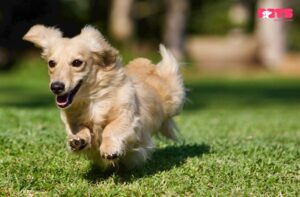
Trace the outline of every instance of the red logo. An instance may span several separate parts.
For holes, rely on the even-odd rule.
[[[292,20],[293,16],[293,9],[291,8],[269,8],[267,9],[263,8],[259,8],[257,12],[258,16],[258,18],[265,19],[272,19],[277,21],[281,19],[286,20]]]

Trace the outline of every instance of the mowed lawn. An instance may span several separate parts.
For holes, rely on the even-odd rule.
[[[76,196],[151,196],[155,195],[180,196],[300,196],[300,80],[272,76],[239,78],[217,77],[203,77],[199,75],[198,79],[186,80],[189,99],[181,116],[176,117],[184,142],[177,144],[164,140],[156,139],[157,148],[151,160],[144,166],[139,169],[131,171],[121,171],[110,173],[102,173],[84,158],[68,153],[66,146],[66,137],[63,125],[59,117],[59,112],[55,106],[53,98],[48,89],[48,85],[46,66],[40,59],[19,62],[15,72],[0,74],[0,196],[51,196],[55,195]]]

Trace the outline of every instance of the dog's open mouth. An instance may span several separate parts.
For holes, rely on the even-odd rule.
[[[68,106],[72,103],[74,97],[78,91],[82,83],[82,80],[80,80],[76,86],[75,87],[75,88],[70,91],[69,92],[59,96],[56,96],[56,102],[58,106],[58,107],[62,108],[66,108]]]

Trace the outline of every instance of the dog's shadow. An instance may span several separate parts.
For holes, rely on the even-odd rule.
[[[132,170],[124,170],[121,166],[118,170],[114,169],[103,173],[96,166],[92,165],[88,171],[83,177],[92,183],[97,183],[106,179],[112,177],[118,182],[130,182],[136,179],[151,175],[163,171],[167,171],[173,168],[173,167],[177,167],[181,165],[185,162],[187,158],[200,157],[204,154],[208,154],[210,151],[210,146],[203,144],[196,144],[192,145],[175,145],[169,146],[165,148],[157,149],[153,154],[150,160],[146,164],[139,168]]]

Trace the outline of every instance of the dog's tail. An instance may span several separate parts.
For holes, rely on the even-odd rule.
[[[164,45],[160,44],[160,53],[162,57],[162,61],[157,64],[157,70],[160,76],[167,84],[170,93],[169,93],[167,98],[164,98],[164,105],[163,103],[165,113],[168,117],[172,117],[178,114],[181,110],[183,106],[185,98],[185,91],[181,74],[180,75],[179,64],[175,58],[172,54],[168,49],[166,49]]]
[[[160,133],[166,137],[176,141],[177,139],[176,134],[178,130],[175,122],[172,117],[178,114],[182,109],[184,103],[185,97],[185,91],[181,74],[180,75],[179,64],[175,58],[169,50],[165,48],[165,46],[161,44],[160,47],[160,53],[163,59],[157,65],[157,69],[158,73],[163,80],[166,84],[168,88],[167,92],[168,92],[163,100],[163,106],[166,117],[165,121],[164,121],[160,130]]]

